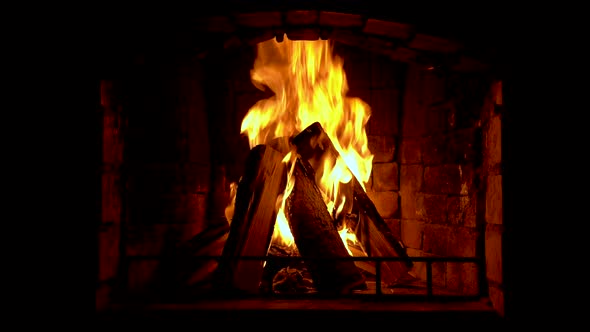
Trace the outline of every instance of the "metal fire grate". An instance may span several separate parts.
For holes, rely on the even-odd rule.
[[[381,283],[382,278],[381,263],[388,261],[402,261],[408,259],[397,257],[352,257],[326,258],[315,258],[296,256],[235,257],[231,258],[219,256],[193,256],[194,262],[202,262],[214,260],[219,263],[226,260],[255,260],[286,265],[290,262],[313,261],[326,261],[333,260],[374,262],[375,266],[374,281],[369,281],[375,287],[366,291],[355,291],[343,294],[322,294],[317,292],[301,293],[296,294],[275,292],[271,287],[254,294],[235,291],[213,291],[200,293],[195,300],[202,299],[221,298],[225,299],[260,298],[288,299],[293,298],[349,298],[399,300],[403,299],[433,301],[447,300],[466,301],[478,300],[487,296],[487,289],[484,285],[485,277],[484,262],[482,258],[472,257],[408,257],[413,263],[420,262],[425,264],[425,280],[415,279],[418,283],[410,284],[402,282],[400,284],[385,286]],[[466,294],[448,291],[443,288],[434,286],[433,275],[433,263],[474,263],[477,269],[477,291],[472,294]],[[128,262],[140,260],[161,260],[163,256],[133,256],[126,258]],[[266,277],[273,278],[272,274]]]

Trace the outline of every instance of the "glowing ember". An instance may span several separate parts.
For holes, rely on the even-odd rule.
[[[323,160],[323,165],[317,169],[316,182],[321,191],[328,210],[333,217],[337,218],[342,211],[348,197],[340,191],[340,184],[349,182],[352,178],[351,171],[363,186],[368,182],[371,171],[373,156],[368,148],[365,127],[370,115],[370,107],[359,98],[346,97],[348,87],[342,59],[332,54],[333,46],[329,41],[322,40],[312,41],[293,41],[284,36],[284,41],[280,43],[273,39],[258,44],[257,55],[251,74],[252,83],[261,90],[269,88],[274,92],[274,96],[256,103],[248,112],[242,122],[241,132],[249,137],[250,149],[260,144],[267,144],[277,137],[295,136],[314,122],[319,122],[330,138],[341,157],[334,161],[330,155]],[[284,199],[288,197],[294,185],[290,171],[285,192],[277,201],[278,211],[273,240],[283,245],[291,245],[293,240],[284,211]],[[293,164],[294,156],[290,152],[282,162]],[[347,235],[345,227],[340,232],[345,244]]]

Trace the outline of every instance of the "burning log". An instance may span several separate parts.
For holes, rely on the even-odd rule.
[[[222,259],[217,270],[217,281],[222,288],[254,293],[258,292],[264,265],[264,261],[254,260],[240,260],[235,258],[241,257],[256,256],[263,257],[267,255],[273,233],[276,217],[275,205],[278,197],[283,193],[286,184],[287,172],[286,164],[282,162],[285,154],[268,145],[258,145],[251,150],[246,161],[245,172],[238,185],[233,217],[230,226],[229,234],[222,253]]]
[[[313,167],[305,161],[297,158],[293,169],[294,187],[286,201],[286,214],[293,237],[300,253],[307,265],[316,287],[320,293],[347,293],[356,289],[366,289],[364,277],[353,261],[341,260],[329,258],[350,257],[323,200],[320,191],[315,182]]]
[[[386,261],[382,263],[383,282],[394,283],[401,277],[405,276],[412,266],[412,262],[408,257],[403,244],[394,236],[359,182],[353,174],[350,186],[353,193],[353,206],[351,210],[357,211],[358,217],[352,225],[348,225],[352,228],[364,251],[370,256],[393,257],[402,257],[404,261]],[[302,159],[309,160],[311,164],[316,164],[328,154],[335,159],[341,157],[328,136],[319,123],[315,122],[295,137],[292,141]]]

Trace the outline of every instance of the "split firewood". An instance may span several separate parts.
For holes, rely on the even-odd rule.
[[[370,261],[355,261],[355,265],[359,268],[373,276],[376,274],[376,270],[375,263]],[[353,257],[361,257],[366,256],[366,254],[363,249],[359,246],[354,244],[348,243],[348,249],[352,254]]]
[[[236,290],[248,293],[254,293],[258,292],[264,265],[264,260],[236,259],[240,257],[266,257],[270,244],[276,219],[276,201],[285,189],[287,174],[286,164],[282,162],[285,154],[275,149],[270,144],[256,146],[250,152],[246,161],[245,172],[238,185],[233,216],[228,237],[222,253],[222,258],[217,271],[218,286],[227,289]]]

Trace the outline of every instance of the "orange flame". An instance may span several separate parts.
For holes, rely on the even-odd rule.
[[[350,182],[353,173],[363,187],[368,182],[371,171],[373,156],[368,148],[365,126],[370,116],[370,107],[359,98],[347,97],[348,86],[341,57],[333,56],[333,46],[328,40],[306,41],[291,41],[284,35],[284,41],[279,43],[274,39],[259,43],[257,47],[257,56],[251,74],[252,83],[262,91],[267,87],[274,92],[274,96],[256,103],[248,112],[244,118],[241,127],[241,133],[247,134],[251,149],[259,144],[266,144],[275,138],[296,135],[314,122],[319,122],[329,137],[342,158],[335,159],[325,158],[323,166],[318,171],[316,181],[331,215],[336,218],[342,211],[347,198],[340,190],[340,184]],[[293,242],[284,212],[284,201],[293,187],[293,181],[289,172],[287,188],[277,203],[279,209],[273,240],[281,240],[283,245]],[[293,156],[288,155],[283,162],[292,162]]]

